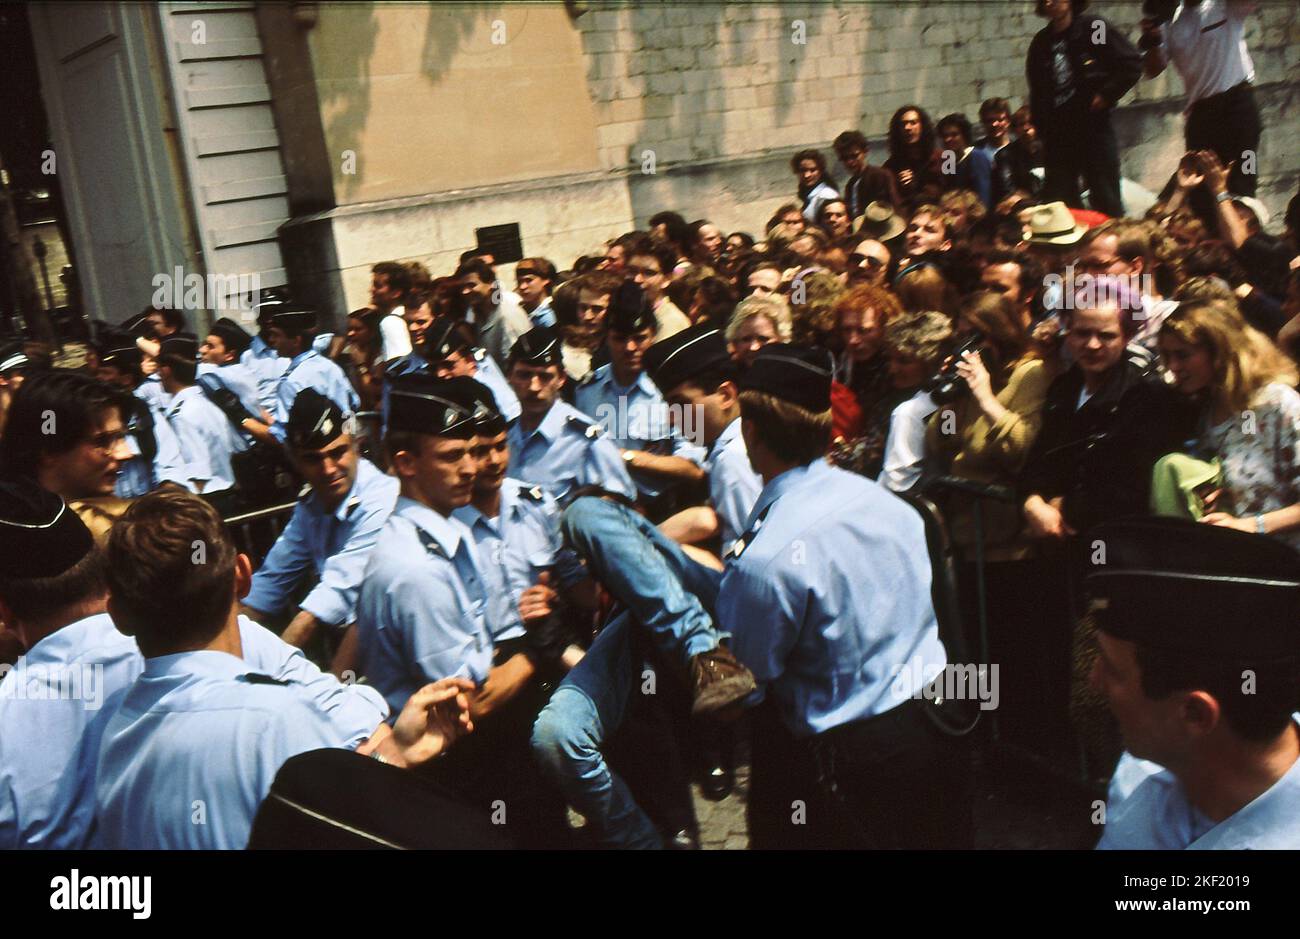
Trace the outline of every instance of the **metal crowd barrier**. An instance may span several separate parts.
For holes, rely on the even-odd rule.
[[[224,520],[234,539],[238,550],[248,555],[253,562],[254,570],[258,568],[284,528],[296,505],[296,500],[234,515]]]

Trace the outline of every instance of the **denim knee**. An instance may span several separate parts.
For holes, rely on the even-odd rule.
[[[575,688],[562,686],[555,693],[535,721],[531,737],[531,748],[539,764],[557,781],[580,778],[593,761],[600,760],[600,748],[594,707],[583,692]]]

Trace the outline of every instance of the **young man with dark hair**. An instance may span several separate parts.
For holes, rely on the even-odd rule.
[[[198,367],[198,383],[208,393],[224,390],[235,396],[244,411],[253,416],[265,418],[261,408],[257,377],[250,368],[242,363],[241,358],[250,347],[254,338],[233,320],[222,317],[213,322],[206,337],[200,347],[200,361]]]
[[[566,379],[562,365],[559,337],[554,331],[536,326],[517,340],[508,360],[507,377],[520,402],[521,416],[509,426],[511,476],[543,487],[561,504],[576,488],[595,485],[635,500],[637,491],[618,448],[606,437],[600,425],[559,398]]]
[[[231,465],[232,455],[245,449],[247,445],[221,410],[207,398],[196,382],[198,345],[193,339],[171,336],[162,341],[158,361],[158,369],[164,388],[172,398],[166,417],[179,442],[189,485],[192,491],[202,494],[222,510],[234,508],[234,474]]]
[[[531,322],[517,295],[504,289],[498,281],[494,269],[481,259],[473,258],[463,262],[454,274],[454,279],[461,285],[462,297],[468,306],[466,319],[476,327],[478,344],[492,356],[504,371],[510,350],[519,337],[531,328]]]
[[[893,174],[883,168],[870,166],[867,161],[869,146],[868,140],[859,130],[847,130],[838,135],[833,142],[833,148],[838,159],[850,175],[841,192],[851,219],[857,219],[871,202],[880,202],[898,206],[900,200]]]
[[[981,287],[1000,293],[1018,314],[1026,329],[1030,328],[1033,320],[1034,299],[1043,282],[1043,274],[1038,265],[1027,256],[1005,250],[995,249],[984,254],[985,263],[981,275]]]
[[[555,315],[551,307],[552,286],[556,278],[556,269],[553,263],[544,258],[524,258],[516,266],[515,272],[516,282],[516,293],[520,298],[522,307],[529,317],[532,324],[551,327],[556,326]]]
[[[966,189],[975,192],[986,207],[992,208],[992,156],[984,150],[973,147],[973,127],[964,114],[952,113],[940,119],[936,126],[943,149],[941,168],[945,176],[945,190]]]
[[[0,442],[0,475],[31,480],[69,502],[112,495],[123,463],[135,455],[128,446],[125,418],[129,416],[130,402],[125,393],[83,374],[66,371],[52,371],[30,377],[14,396]]]
[[[1118,143],[1110,119],[1111,111],[1140,78],[1142,67],[1140,55],[1119,29],[1100,17],[1083,13],[1088,0],[1038,0],[1036,11],[1050,22],[1031,41],[1026,64],[1032,120],[1044,143],[1046,174],[1044,200],[1063,201],[1073,208],[1083,208],[1078,183],[1080,175],[1086,178],[1092,208],[1112,217],[1123,217]]]
[[[258,333],[252,337],[249,346],[240,356],[240,363],[249,369],[257,381],[259,410],[252,413],[264,413],[268,416],[275,413],[279,381],[289,366],[289,360],[278,355],[267,339],[267,333],[271,324],[271,315],[275,310],[289,307],[284,300],[267,300],[257,306],[257,319]]]
[[[657,322],[655,341],[660,341],[690,326],[690,320],[673,302],[667,292],[676,261],[676,251],[669,246],[657,244],[647,239],[634,245],[630,249],[625,272],[630,280],[643,290],[654,311]]]
[[[135,502],[113,528],[108,547],[109,612],[120,631],[134,637],[145,660],[143,677],[129,688],[104,730],[95,785],[98,848],[244,848],[256,813],[282,763],[299,753],[324,747],[344,747],[403,767],[421,764],[440,754],[470,726],[465,695],[471,683],[455,678],[419,689],[406,701],[392,726],[384,721],[389,712],[376,695],[324,678],[333,700],[327,705],[315,685],[263,669],[258,645],[276,645],[262,636],[251,648],[245,632],[266,633],[254,624],[241,625],[238,600],[248,591],[252,568],[247,557],[238,553],[214,508],[190,495],[157,493]],[[196,824],[194,813],[201,810],[204,824]]]
[[[1010,144],[1011,114],[1010,102],[1005,98],[993,97],[985,100],[981,105],[979,111],[979,118],[986,135],[975,144],[977,150],[981,150],[987,154],[991,162],[995,160],[996,154]]]
[[[1294,623],[1300,615],[1300,560],[1292,550],[1272,539],[1176,518],[1115,520],[1090,531],[1089,539],[1105,547],[1104,564],[1094,554],[1086,579],[1098,651],[1091,675],[1092,686],[1106,698],[1127,748],[1112,782],[1099,849],[1181,850],[1300,849],[1300,730],[1293,715],[1300,696]]]
[[[644,504],[660,507],[661,498],[679,484],[702,481],[705,476],[699,465],[704,457],[703,449],[674,430],[662,394],[645,370],[642,361],[652,343],[657,324],[642,292],[632,283],[624,283],[613,300],[606,340],[610,363],[597,369],[589,381],[577,390],[575,405],[581,413],[596,420],[619,449]]]
[[[1032,199],[1037,199],[1042,192],[1043,182],[1034,170],[1043,168],[1043,145],[1037,134],[1029,107],[1023,106],[1014,112],[1011,119],[1015,134],[1015,140],[998,151],[994,158],[993,179],[993,203],[996,207],[1006,198],[1018,192],[1024,193]]]
[[[405,322],[403,302],[411,288],[411,271],[404,265],[394,261],[377,262],[372,268],[371,306],[381,314],[377,325],[381,341],[381,356],[383,364],[411,353],[411,339]]]
[[[299,648],[307,644],[322,624],[341,632],[355,621],[361,579],[376,541],[396,501],[398,484],[360,455],[351,427],[335,404],[309,388],[300,392],[289,415],[285,451],[311,491],[304,495],[254,578],[243,605],[254,619],[280,615],[308,576],[315,576],[316,586],[297,604],[299,609],[282,634],[284,641]]]
[[[185,325],[184,315],[179,309],[147,307],[144,313],[154,340],[160,341],[164,338],[184,331]]]

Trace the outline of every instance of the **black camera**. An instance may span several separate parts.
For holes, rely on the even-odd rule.
[[[925,388],[935,403],[944,404],[953,402],[966,395],[969,391],[968,382],[957,372],[957,366],[968,352],[979,352],[984,342],[984,336],[977,331],[960,344],[946,360],[938,372],[930,379]]]

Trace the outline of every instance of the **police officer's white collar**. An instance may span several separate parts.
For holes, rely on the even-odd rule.
[[[458,550],[462,535],[461,530],[462,522],[444,516],[433,509],[405,496],[399,496],[393,514],[402,517],[432,537],[448,558],[453,558]]]
[[[202,390],[196,385],[191,385],[178,391],[172,396],[169,407],[170,412],[173,413],[186,401],[196,397],[203,397]]]
[[[27,667],[57,663],[68,664],[77,660],[94,661],[91,657],[98,651],[87,643],[87,639],[99,634],[111,639],[123,636],[116,629],[107,613],[101,611],[68,624],[41,638],[26,651],[20,660],[22,666]]]
[[[548,443],[554,442],[562,432],[567,418],[577,412],[561,399],[557,397],[553,402],[551,407],[536,428],[532,433],[539,434],[546,439]],[[517,424],[521,431],[523,430],[522,425]],[[525,436],[531,436],[525,432]]]
[[[823,457],[808,464],[792,468],[778,475],[765,485],[761,491],[745,524],[746,531],[752,527],[757,517],[781,496],[801,483],[810,476],[815,477],[831,472],[832,468]]]

